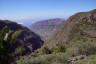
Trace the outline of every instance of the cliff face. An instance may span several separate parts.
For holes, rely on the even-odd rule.
[[[30,29],[38,34],[42,37],[44,38],[42,39],[47,39],[47,38],[52,36],[61,25],[64,21],[64,19],[56,18],[55,19],[51,19],[39,21],[35,23],[33,23]]]
[[[85,42],[81,41],[83,38],[84,39],[88,41],[92,41],[90,40],[95,41],[96,41],[96,10],[91,10],[93,11],[85,12],[81,12],[76,14],[72,16],[65,22],[64,23],[62,28],[58,29],[57,33],[51,38],[47,40],[48,45],[51,46],[56,44],[57,43],[64,43],[62,44],[66,43],[69,44],[67,43],[71,43],[74,41],[72,40],[76,40],[73,42],[75,43],[71,45],[75,45],[77,41],[80,41],[83,43]],[[77,40],[74,39],[78,38],[77,39]],[[78,40],[79,38],[80,40]]]
[[[5,26],[7,26],[10,30],[11,31],[23,30],[23,31],[18,37],[16,40],[17,41],[13,44],[12,51],[15,52],[20,48],[23,48],[25,50],[22,52],[22,56],[23,55],[30,53],[35,50],[39,48],[43,45],[43,41],[41,39],[38,35],[31,31],[27,28],[21,25],[14,22],[12,22],[8,20],[0,20],[0,29],[4,27]],[[18,52],[18,54],[19,54],[19,53]]]

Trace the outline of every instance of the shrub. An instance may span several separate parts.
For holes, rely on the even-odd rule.
[[[52,52],[54,53],[65,52],[65,47],[64,46],[60,44],[56,44],[56,46],[52,48]]]
[[[81,62],[77,62],[74,64],[96,64],[96,61],[79,61]]]
[[[65,53],[66,55],[66,57],[72,57],[74,54],[74,56],[78,56],[79,54],[78,55],[78,50],[75,46],[74,48],[67,48]]]
[[[30,57],[37,57],[38,55],[38,54],[34,52],[30,54]]]
[[[45,54],[51,54],[51,50],[46,46],[42,48],[42,53]]]
[[[96,54],[96,46],[95,42],[90,42],[88,43],[84,43],[78,47],[78,52],[81,54],[89,55]]]
[[[7,64],[5,63],[10,64],[12,61],[13,63],[14,57],[13,59],[13,55],[10,49],[11,49],[12,46],[18,36],[21,32],[21,30],[13,32],[10,32],[10,31],[6,25],[5,27],[1,29],[0,34],[0,64]]]
[[[67,59],[63,53],[56,53],[58,54],[54,54],[42,55],[41,56],[28,58],[28,55],[26,59],[26,57],[23,59],[18,60],[17,63],[18,64],[68,64],[68,63]]]

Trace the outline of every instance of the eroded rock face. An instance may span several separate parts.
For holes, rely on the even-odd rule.
[[[96,10],[91,10],[93,11],[85,12],[81,12],[74,15],[69,18],[68,20],[72,22],[75,21],[73,22],[78,22],[89,23],[93,24],[96,23]],[[94,13],[93,14],[93,12],[94,12]]]
[[[12,31],[23,30],[23,31],[18,37],[16,40],[16,41],[13,45],[12,49],[11,49],[15,54],[16,50],[20,49],[18,48],[23,48],[24,50],[22,53],[22,54],[17,53],[19,54],[16,55],[20,54],[18,55],[25,55],[30,53],[35,50],[39,48],[43,45],[43,40],[41,40],[41,39],[38,35],[31,31],[27,28],[21,25],[14,22],[12,22],[8,20],[0,20],[0,28],[4,28],[2,27],[6,26]]]
[[[40,35],[43,39],[47,39],[47,38],[52,36],[61,25],[64,21],[64,19],[56,18],[55,19],[51,19],[39,21],[35,23],[33,23],[30,29]]]

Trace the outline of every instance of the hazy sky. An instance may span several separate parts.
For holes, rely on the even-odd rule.
[[[41,18],[45,18],[49,17],[49,18],[53,17],[51,18],[58,17],[67,17],[75,13],[83,11],[88,11],[96,8],[96,0],[0,0],[0,19],[8,19],[12,20],[17,19],[27,19],[32,18],[30,19]]]

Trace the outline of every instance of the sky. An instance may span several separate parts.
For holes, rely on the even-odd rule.
[[[84,11],[88,11],[94,9],[96,9],[96,0],[0,0],[0,19],[7,19],[15,21],[18,20],[22,20],[21,24],[23,24],[22,22],[28,23],[26,21],[22,21],[27,19],[29,19],[27,20],[32,19],[34,21],[36,20],[50,18],[66,18],[74,14],[75,13]],[[21,21],[16,21],[19,22]]]

